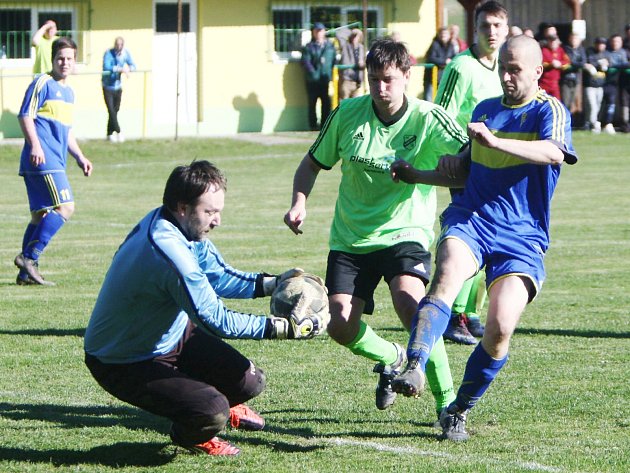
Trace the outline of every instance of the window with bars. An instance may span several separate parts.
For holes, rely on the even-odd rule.
[[[51,20],[56,22],[59,36],[69,36],[79,43],[81,38],[76,30],[77,16],[77,6],[83,2],[53,3],[49,2],[43,3],[25,1],[20,3],[12,2],[4,6],[0,1],[0,58],[7,60],[31,60],[31,39],[34,34],[46,21]]]
[[[295,51],[301,51],[302,47],[310,40],[310,27],[316,22],[322,22],[332,34],[334,29],[353,24],[357,27],[362,28],[363,18],[362,2],[333,5],[321,5],[321,2],[310,2],[302,4],[277,2],[273,2],[271,9],[271,19],[274,31],[274,56],[281,59],[287,59],[295,56]],[[375,38],[386,34],[386,30],[383,26],[386,7],[389,2],[383,1],[376,5],[372,1],[367,10],[367,28],[368,44],[372,42]]]

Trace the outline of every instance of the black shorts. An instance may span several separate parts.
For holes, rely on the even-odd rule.
[[[382,277],[389,284],[395,276],[406,274],[420,278],[426,286],[429,282],[431,270],[431,254],[421,244],[412,242],[403,242],[391,247],[365,254],[356,254],[331,250],[328,257],[326,277],[326,284],[329,295],[340,294],[349,294],[365,301],[364,313],[371,314],[374,309],[373,294]]]

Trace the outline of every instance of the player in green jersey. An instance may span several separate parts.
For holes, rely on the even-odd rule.
[[[410,76],[410,57],[405,45],[387,38],[378,40],[373,44],[366,59],[370,95],[345,100],[332,112],[314,143],[297,168],[293,183],[292,206],[285,216],[285,222],[295,234],[300,234],[306,215],[306,201],[321,170],[329,170],[340,161],[342,174],[330,235],[326,283],[329,293],[331,319],[327,332],[337,342],[356,354],[377,362],[374,371],[380,374],[376,394],[376,408],[385,409],[394,402],[396,395],[391,389],[391,380],[405,364],[405,352],[399,345],[380,338],[361,317],[363,313],[371,314],[374,308],[373,293],[382,278],[388,284],[396,313],[407,331],[430,276],[431,257],[428,250],[434,238],[433,229],[436,211],[435,185],[452,186],[455,182],[434,172],[440,155],[456,153],[468,140],[462,129],[441,107],[404,95]],[[441,337],[428,360],[427,375],[439,411],[453,396],[452,379],[444,346]],[[390,166],[398,158],[423,171],[424,182],[416,186],[398,186],[389,177]]]
[[[466,129],[475,106],[484,99],[503,95],[497,68],[498,51],[506,40],[509,31],[507,9],[497,1],[489,1],[480,5],[475,12],[475,28],[477,35],[477,42],[469,49],[456,56],[446,67],[436,97],[436,102],[455,118],[462,127]],[[452,307],[452,316],[443,337],[457,343],[473,345],[477,343],[476,337],[483,336],[484,328],[478,315],[485,300],[486,291],[483,282],[483,272],[478,272],[475,276],[466,281]]]

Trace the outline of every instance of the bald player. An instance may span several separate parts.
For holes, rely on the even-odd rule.
[[[457,441],[468,440],[465,426],[468,412],[473,408],[507,361],[510,338],[526,305],[536,297],[545,278],[543,259],[549,244],[550,203],[563,163],[574,164],[578,159],[571,142],[570,115],[562,103],[537,87],[543,69],[540,47],[536,41],[522,34],[509,39],[499,52],[499,71],[504,95],[482,101],[475,109],[467,131],[473,143],[469,150],[457,156],[442,157],[437,169],[446,175],[465,179],[464,193],[456,196],[441,216],[442,232],[437,242],[436,272],[426,297],[421,300],[414,318],[407,352],[408,362],[405,370],[392,381],[392,389],[407,396],[418,396],[423,390],[426,359],[448,323],[453,302],[465,280],[484,268],[489,296],[489,304],[485,334],[468,359],[462,382],[455,399],[440,415],[442,438]],[[408,183],[416,183],[416,169],[392,165],[392,177]]]
[[[502,90],[498,72],[498,57],[500,48],[508,37],[508,12],[500,2],[490,0],[479,5],[475,10],[475,30],[477,42],[468,49],[456,56],[446,67],[436,95],[436,102],[455,118],[459,125],[466,129],[476,105],[483,100],[502,95]],[[485,301],[486,291],[479,288],[483,286],[483,273],[478,273],[475,277],[466,281],[453,304],[451,318],[442,338],[459,344],[476,345],[478,340],[474,337],[482,337],[484,329],[479,316]],[[452,194],[462,189],[451,189]]]

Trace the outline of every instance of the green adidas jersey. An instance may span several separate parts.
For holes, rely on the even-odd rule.
[[[418,169],[431,170],[435,168],[441,155],[457,153],[467,141],[466,134],[440,106],[413,98],[407,98],[403,107],[391,124],[383,124],[375,113],[370,95],[345,100],[330,115],[316,141],[309,150],[310,155],[323,169],[330,169],[340,160],[342,174],[329,243],[331,249],[353,253],[366,253],[389,247],[402,242],[418,242],[428,250],[434,238],[433,229],[436,211],[436,196],[434,187],[427,185],[411,185],[393,182],[390,176],[390,164],[397,158],[404,159]]]
[[[440,105],[451,115],[456,118],[457,122],[465,129],[470,121],[474,109],[479,102],[488,98],[499,96],[503,94],[499,76],[497,62],[492,69],[482,64],[470,48],[454,57],[452,61],[447,65],[441,78],[435,102]]]

